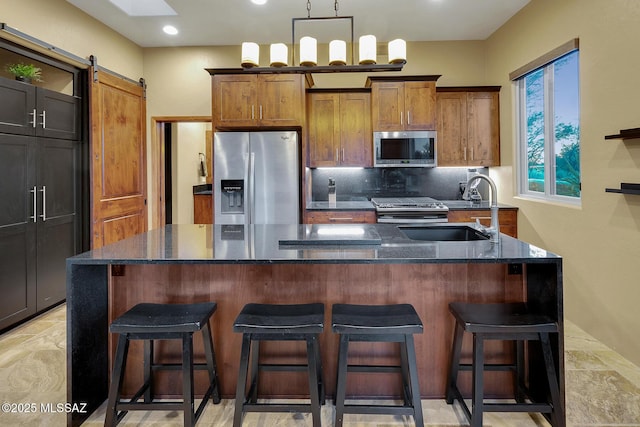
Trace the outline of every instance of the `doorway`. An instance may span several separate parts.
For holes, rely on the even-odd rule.
[[[211,130],[211,118],[207,116],[165,116],[161,117],[152,117],[151,141],[150,145],[151,157],[150,183],[149,190],[151,228],[165,227],[164,225],[188,221],[188,213],[193,207],[192,189],[194,185],[202,184],[200,162],[206,148],[206,141],[200,139],[201,131]],[[211,173],[210,167],[205,159],[206,172]]]

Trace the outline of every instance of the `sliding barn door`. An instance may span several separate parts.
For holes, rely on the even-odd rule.
[[[92,232],[92,249],[147,231],[146,146],[146,105],[144,97],[144,89],[139,85],[104,72],[97,71],[97,79],[90,79],[91,166],[91,178],[92,210],[91,214]]]

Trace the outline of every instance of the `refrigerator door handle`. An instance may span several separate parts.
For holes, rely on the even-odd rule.
[[[249,222],[250,224],[254,223],[255,219],[255,153],[251,151],[249,159],[250,172],[249,181],[249,196],[250,200],[249,205],[250,220]]]

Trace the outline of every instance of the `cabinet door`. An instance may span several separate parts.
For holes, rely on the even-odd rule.
[[[496,92],[469,92],[467,95],[467,145],[468,165],[477,166],[496,166],[500,164],[500,147],[499,142],[500,138],[499,117],[499,94]]]
[[[212,78],[212,122],[214,129],[217,127],[232,127],[253,126],[257,125],[257,75],[248,75],[214,75]]]
[[[373,157],[371,119],[370,111],[371,110],[370,93],[340,93],[340,139],[341,143],[340,150],[340,162],[341,166],[373,167]]]
[[[36,87],[30,84],[4,78],[0,78],[0,133],[24,135],[33,135],[35,132],[35,121],[36,112],[35,91]]]
[[[413,81],[404,83],[404,128],[407,130],[434,130],[436,126],[436,97],[435,82],[427,81]]]
[[[66,278],[65,259],[76,254],[76,197],[75,193],[76,185],[76,160],[75,143],[71,141],[48,138],[38,138],[38,183],[37,262],[37,275],[38,281],[37,290],[37,311],[42,310],[65,299],[66,293]]]
[[[466,92],[441,92],[437,94],[437,162],[438,166],[466,166],[467,127],[467,109]]]
[[[36,101],[37,109],[37,119],[36,135],[59,139],[78,140],[79,124],[80,117],[79,112],[79,98],[42,88],[38,88]]]
[[[339,95],[336,93],[310,93],[308,96],[308,139],[309,167],[329,167],[338,165],[338,152],[340,145],[340,116]]]
[[[258,76],[258,113],[260,125],[265,126],[302,126],[304,114],[304,75],[300,74],[267,74]]]
[[[36,153],[34,137],[0,134],[0,198],[2,205],[0,212],[0,296],[0,330],[29,316],[36,312],[36,224],[34,220],[34,188],[36,184]]]
[[[373,131],[395,131],[403,129],[404,91],[404,86],[403,82],[373,82],[372,87],[371,99],[372,105],[372,125]]]

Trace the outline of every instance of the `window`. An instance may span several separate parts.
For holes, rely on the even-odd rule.
[[[520,195],[536,197],[579,204],[581,193],[580,162],[580,121],[579,98],[579,50],[573,50],[515,79],[517,85],[518,143],[518,185]]]

